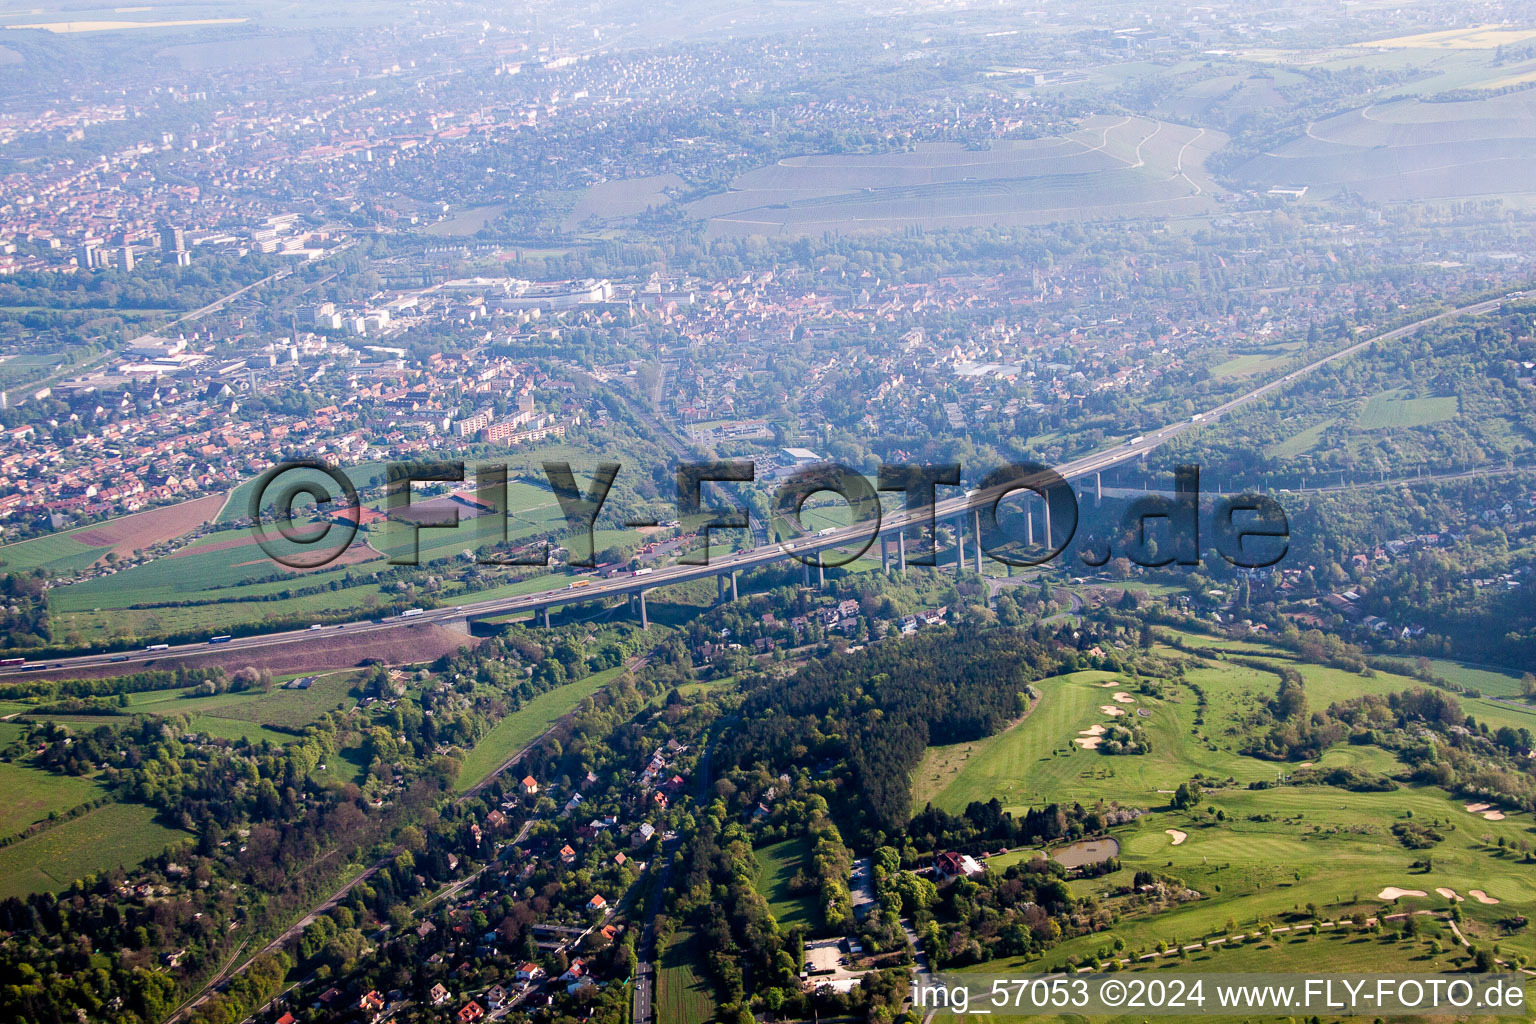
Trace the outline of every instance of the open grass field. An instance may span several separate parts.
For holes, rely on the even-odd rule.
[[[13,835],[36,823],[47,819],[51,812],[62,812],[103,795],[105,791],[95,781],[85,778],[53,774],[21,763],[0,763],[0,792],[5,793],[6,799],[0,806],[0,837]],[[11,726],[19,732],[19,726]]]
[[[1510,46],[1536,39],[1536,30],[1515,29],[1493,25],[1484,25],[1474,27],[1409,35],[1350,44],[1358,48],[1403,48],[1491,50],[1503,46]]]
[[[1476,688],[1486,695],[1511,697],[1520,695],[1520,675],[1495,668],[1485,667],[1441,659],[1431,659],[1431,669],[1437,675],[1451,682]]]
[[[293,574],[272,560],[247,530],[213,532],[169,555],[107,576],[100,576],[50,591],[50,608],[65,612],[127,607],[131,605],[230,598],[232,588],[241,587],[241,596],[260,597],[297,587],[323,584],[345,578],[348,566],[305,574]],[[353,546],[361,546],[367,537],[360,533]]]
[[[158,824],[153,809],[139,804],[111,803],[0,850],[0,898],[59,890],[87,874],[135,864],[189,838],[189,834]]]
[[[1270,372],[1284,366],[1299,350],[1301,345],[1294,344],[1280,345],[1258,351],[1236,355],[1211,368],[1211,375],[1219,379],[1253,376]]]
[[[315,49],[312,41],[306,34],[249,37],[233,42],[191,43],[166,47],[155,53],[156,59],[173,62],[188,71],[203,71],[211,68],[301,62],[313,56]]]
[[[755,886],[768,902],[771,910],[781,929],[797,926],[815,929],[814,901],[810,897],[796,896],[790,890],[790,884],[794,875],[807,866],[810,849],[806,839],[792,839],[754,850],[754,855],[760,867]]]
[[[1014,812],[1058,799],[1065,793],[1078,800],[1100,798],[1155,805],[1166,802],[1166,794],[1198,771],[1246,782],[1275,779],[1279,766],[1235,753],[1235,742],[1215,743],[1190,735],[1198,709],[1193,693],[1184,687],[1159,700],[1136,693],[1124,678],[1105,672],[1081,672],[1037,682],[1042,698],[1027,718],[1007,731],[974,743],[932,748],[914,774],[914,784],[938,807],[955,813],[973,801],[997,798]],[[1188,676],[1213,696],[1208,734],[1220,735],[1222,728],[1273,695],[1276,677],[1253,669],[1225,665],[1217,669],[1195,669]],[[1145,728],[1153,749],[1149,755],[1108,756],[1074,742],[1094,727],[1132,718]],[[1348,763],[1368,754],[1353,747],[1330,755]],[[1113,700],[1114,693],[1129,693],[1133,702],[1121,704]],[[1219,703],[1212,692],[1220,684],[1226,695]],[[1104,706],[1124,711],[1119,717],[1104,712]],[[1137,709],[1146,710],[1150,717],[1138,716]]]
[[[1295,433],[1280,443],[1268,447],[1266,454],[1272,457],[1288,459],[1313,451],[1321,442],[1324,433],[1337,422],[1337,418],[1331,418]]]
[[[222,708],[199,707],[196,702],[202,698],[192,698],[185,704],[156,705],[152,713],[168,716],[178,714],[185,718],[190,732],[233,741],[244,740],[255,744],[265,741],[280,747],[295,738],[290,734],[268,728],[258,722],[220,716],[211,712]],[[65,725],[76,731],[93,731],[102,727],[119,728],[133,721],[129,716],[94,715],[39,714],[28,716],[39,721],[49,721]],[[254,701],[253,697],[237,696],[248,704]]]
[[[210,18],[206,19],[152,20],[87,20],[17,24],[6,26],[13,29],[34,29],[60,34],[68,34],[158,29],[192,28],[241,24],[245,18]]]
[[[273,562],[249,528],[221,530],[204,536],[155,561],[49,591],[50,610],[60,633],[86,643],[136,640],[145,637],[223,632],[232,627],[341,611],[364,617],[386,598],[378,584],[357,579],[391,554],[408,550],[409,533],[395,524],[379,524],[358,533],[344,557],[330,566],[301,573]],[[508,537],[515,539],[551,534],[564,525],[558,503],[548,488],[516,480],[509,485]],[[464,516],[457,529],[425,529],[417,534],[418,559],[424,565],[438,559],[451,559],[500,537],[491,518]],[[83,568],[104,555],[106,547],[84,547],[77,538],[58,535],[15,546],[32,563]],[[566,586],[566,576],[548,573],[517,580],[493,591],[457,594],[451,586],[438,596],[447,603],[462,603],[494,596],[534,592]],[[596,548],[633,541],[633,532],[608,528],[595,531]],[[268,600],[296,589],[333,585],[338,589]],[[220,514],[226,521],[243,501],[238,488]],[[369,465],[350,471],[361,485],[374,470]],[[278,545],[296,550],[277,537]]]
[[[228,739],[246,739],[253,743],[267,741],[280,746],[294,739],[293,732],[319,719],[326,711],[350,707],[356,702],[349,692],[357,674],[354,670],[325,673],[307,690],[288,690],[279,685],[267,693],[255,690],[195,697],[190,689],[144,691],[130,695],[128,709],[134,715],[177,716],[187,718],[191,731]],[[118,727],[132,720],[123,716],[89,716],[37,715],[33,717],[71,723],[77,729],[88,730],[103,726]],[[4,771],[16,765],[0,765],[0,780],[4,780]],[[83,796],[64,805],[70,807],[90,797]]]
[[[666,205],[670,200],[666,193],[666,189],[675,189],[684,187],[684,181],[674,173],[603,182],[589,187],[583,191],[562,224],[565,231],[578,231],[591,220],[599,224],[640,214],[653,207]]]
[[[708,979],[699,942],[692,930],[683,927],[672,935],[661,952],[657,977],[656,1007],[658,1024],[697,1024],[714,1018],[717,1008],[712,985]]]
[[[120,517],[101,523],[0,546],[0,566],[9,571],[23,571],[43,567],[55,573],[65,574],[86,569],[112,551],[121,557],[130,555],[136,550],[173,540],[213,521],[224,501],[222,494],[208,496]]]
[[[273,561],[248,528],[222,530],[200,537],[165,557],[111,574],[52,589],[48,597],[58,633],[81,643],[136,642],[139,638],[222,632],[234,627],[341,611],[365,617],[386,597],[375,583],[357,580],[358,566],[383,562],[388,553],[407,550],[409,530],[396,524],[378,524],[359,533],[342,559],[312,571],[291,570]],[[0,548],[5,568],[27,569],[42,566],[59,573],[87,568],[114,548],[135,547],[183,534],[202,521],[231,522],[247,515],[252,480],[231,491],[220,510],[213,507],[220,499],[215,497]],[[552,533],[564,525],[559,507],[549,487],[515,479],[509,486],[508,537],[516,539]],[[500,537],[491,518],[465,515],[457,529],[424,529],[416,535],[422,564],[453,558]],[[515,581],[501,589],[507,593],[526,593],[565,585],[566,579],[551,574]],[[382,463],[364,463],[346,470],[359,488],[382,482]],[[597,547],[634,540],[632,532],[609,528],[596,531]],[[455,595],[452,585],[439,596],[449,602],[477,600],[489,593]],[[276,597],[295,589],[335,585],[339,589],[287,597]],[[558,445],[535,454],[559,454]],[[299,550],[275,537],[278,546]]]
[[[1382,50],[1380,58],[1363,58],[1360,50],[1349,51],[1355,61],[1387,71],[1415,72],[1414,79],[1369,105],[1308,124],[1300,132],[1235,169],[1235,176],[1263,189],[1279,184],[1309,186],[1308,202],[1348,190],[1379,202],[1405,202],[1478,196],[1521,197],[1534,191],[1527,169],[1536,148],[1536,97],[1530,90],[1436,102],[1420,102],[1414,94],[1429,96],[1441,91],[1483,88],[1496,81],[1533,70],[1525,65],[1494,67],[1485,52],[1436,54],[1421,50]]]
[[[615,667],[588,676],[580,680],[542,693],[497,723],[466,756],[458,781],[458,792],[467,791],[493,771],[504,761],[536,738],[567,713],[575,709],[579,703],[623,672],[622,667]]]
[[[473,235],[500,216],[505,209],[503,204],[471,207],[458,211],[443,220],[429,226],[421,233],[435,237],[460,237]]]
[[[232,522],[249,516],[249,504],[258,476],[254,476],[241,483],[230,492],[218,518],[219,522]],[[360,489],[384,483],[385,462],[366,462],[351,466],[340,467],[354,486]],[[284,474],[282,483],[309,480],[326,484],[330,493],[337,490],[336,484],[325,475],[313,471],[293,470],[292,475]]]
[[[17,353],[0,357],[0,386],[8,388],[17,387],[46,376],[63,363],[63,356],[55,353]],[[0,306],[0,312],[31,312],[34,308]]]
[[[289,729],[300,729],[317,720],[327,711],[354,706],[356,701],[349,693],[357,674],[349,671],[324,674],[307,690],[295,690],[276,688],[250,702],[234,703],[206,712],[210,716]]]
[[[1270,939],[1189,951],[1187,958],[1167,957],[1134,964],[1129,970],[1144,976],[1170,977],[1183,974],[1243,973],[1328,974],[1427,974],[1464,970],[1469,959],[1439,923],[1426,923],[1424,936],[1409,940],[1390,935],[1374,937],[1355,932],[1324,930],[1315,936],[1280,933]],[[1037,973],[1059,960],[1053,955],[1042,961],[1001,960],[962,969],[977,974]],[[1142,1012],[1113,1017],[1097,1016],[1090,1018],[1072,1014],[1009,1017],[1024,1024],[1044,1024],[1048,1021],[1092,1021],[1107,1024],[1140,1024],[1149,1018]],[[1107,933],[1066,944],[1081,953],[1109,946]],[[1247,1015],[1215,1018],[1255,1023],[1303,1019]],[[1456,1016],[1457,1021],[1491,1024],[1508,1016]],[[1204,991],[1207,1000],[1202,1017],[1210,1014],[1214,994],[1209,984]],[[933,1018],[946,1024],[959,1018],[942,1011]],[[1393,1021],[1426,1020],[1422,1017],[1389,1017]],[[1442,952],[1432,953],[1429,942],[1439,942]],[[1342,1018],[1324,1016],[1320,1019],[1331,1022]]]
[[[1400,391],[1389,391],[1371,397],[1358,415],[1357,424],[1361,429],[1374,430],[1392,428],[1422,426],[1453,418],[1458,412],[1458,399],[1453,396],[1406,397]]]
[[[817,155],[788,158],[738,177],[730,190],[689,204],[689,214],[707,220],[712,234],[790,234],[836,230],[891,229],[915,225],[938,227],[1039,223],[1084,218],[1135,215],[1194,215],[1208,211],[1214,185],[1201,173],[1202,158],[1221,144],[1215,133],[1146,118],[1097,116],[1086,119],[1078,130],[1062,137],[999,143],[980,151],[949,144],[923,145],[914,152],[871,155]]]
[[[950,811],[996,796],[1013,812],[1055,801],[1119,801],[1152,812],[1111,833],[1120,844],[1121,870],[1099,878],[1073,881],[1075,893],[1104,897],[1142,869],[1172,875],[1204,896],[1151,914],[1128,914],[1113,929],[1133,949],[1149,950],[1159,941],[1189,943],[1224,931],[1229,918],[1242,928],[1266,920],[1279,926],[1306,918],[1311,903],[1326,917],[1402,909],[1446,909],[1440,887],[1460,894],[1467,935],[1528,956],[1536,955],[1536,939],[1522,929],[1510,933],[1499,922],[1536,911],[1536,873],[1518,850],[1536,830],[1525,812],[1492,821],[1437,787],[1402,786],[1390,792],[1358,793],[1330,787],[1287,784],[1287,776],[1301,766],[1259,760],[1239,754],[1251,715],[1275,693],[1274,673],[1217,660],[1218,647],[1294,666],[1304,675],[1310,707],[1321,707],[1368,692],[1384,693],[1424,684],[1384,672],[1371,677],[1281,659],[1263,642],[1239,643],[1187,634],[1186,641],[1213,653],[1186,666],[1185,685],[1161,684],[1160,698],[1139,693],[1124,676],[1083,671],[1036,683],[1043,697],[1028,717],[1005,732],[978,742],[931,749],[915,774],[913,791]],[[1152,748],[1146,755],[1106,756],[1081,746],[1095,725],[1128,720],[1139,711]],[[1386,775],[1402,775],[1405,769],[1388,750],[1340,742],[1317,758],[1317,767],[1348,766]],[[1462,707],[1488,725],[1533,723],[1526,704],[1464,697]],[[1171,791],[1196,773],[1232,783],[1205,790],[1196,808],[1176,812],[1167,805]],[[1106,944],[1107,935],[1066,941],[1033,967],[1043,969]],[[1407,821],[1430,827],[1443,837],[1427,849],[1408,849],[1391,830]],[[1235,954],[1220,953],[1212,970],[1243,970]],[[1381,898],[1388,885],[1429,894],[1424,897]],[[1017,850],[992,863],[998,871],[1030,854]],[[1500,902],[1485,905],[1470,894],[1477,889]],[[1202,722],[1194,686],[1207,698]],[[1167,829],[1187,834],[1176,846]],[[1413,867],[1428,855],[1432,867]]]
[[[190,728],[193,732],[232,741],[244,740],[255,745],[265,741],[277,746],[282,746],[294,739],[291,735],[268,728],[255,722],[227,718],[201,712],[191,719]]]
[[[5,570],[23,572],[38,568],[45,568],[52,572],[65,574],[84,570],[93,564],[110,550],[109,545],[99,544],[94,545],[81,541],[72,533],[59,533],[39,537],[0,547],[0,563]]]

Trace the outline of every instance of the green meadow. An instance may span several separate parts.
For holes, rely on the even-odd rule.
[[[916,801],[959,812],[971,801],[997,798],[1013,813],[1052,802],[1111,802],[1150,810],[1133,824],[1114,829],[1122,866],[1116,873],[1071,883],[1076,893],[1107,898],[1139,869],[1179,878],[1203,898],[1150,913],[1128,909],[1113,931],[1133,949],[1151,950],[1158,941],[1190,943],[1225,930],[1230,919],[1242,928],[1267,920],[1278,926],[1310,918],[1309,904],[1325,918],[1402,909],[1446,909],[1452,904],[1442,888],[1462,897],[1463,930],[1474,941],[1500,942],[1505,951],[1536,956],[1536,939],[1523,929],[1510,930],[1500,922],[1536,911],[1536,868],[1523,860],[1536,828],[1525,812],[1491,821],[1442,789],[1402,784],[1391,792],[1358,793],[1327,786],[1289,784],[1289,774],[1308,765],[1264,761],[1241,754],[1254,715],[1276,690],[1276,674],[1218,659],[1217,648],[1298,668],[1305,681],[1310,707],[1318,708],[1368,692],[1387,693],[1425,684],[1385,672],[1366,677],[1336,669],[1294,662],[1264,643],[1236,643],[1188,635],[1183,640],[1213,653],[1189,662],[1182,682],[1162,681],[1157,696],[1142,694],[1124,674],[1080,672],[1037,682],[1042,697],[1028,715],[1006,731],[973,743],[931,748],[913,776]],[[1094,726],[1135,718],[1145,729],[1152,750],[1147,754],[1110,756],[1083,747]],[[1406,774],[1394,755],[1375,746],[1338,743],[1317,758],[1317,767],[1347,766],[1393,777]],[[1532,711],[1525,703],[1462,697],[1463,709],[1487,725],[1532,725]],[[1198,773],[1216,781],[1189,811],[1173,811],[1168,804],[1174,788]],[[1035,966],[1043,970],[1097,949],[1108,937],[1090,936],[1063,942]],[[1427,849],[1407,849],[1391,831],[1405,821],[1428,826],[1444,837]],[[1388,886],[1424,893],[1394,900],[1382,896]],[[1221,952],[1212,970],[1245,970]],[[1031,854],[1020,850],[994,862],[997,871]],[[1194,688],[1205,696],[1203,716]],[[1474,889],[1498,903],[1482,903]]]
[[[810,845],[803,837],[756,849],[754,855],[759,865],[759,873],[755,884],[758,891],[768,902],[772,912],[781,929],[802,925],[814,931],[816,923],[814,900],[806,895],[796,895],[791,890],[791,881],[796,874],[809,866]]]
[[[51,813],[64,811],[105,795],[105,790],[91,779],[46,772],[22,763],[0,763],[0,789],[7,797],[0,809],[0,837],[12,835],[48,818]]]
[[[713,1019],[717,1010],[713,985],[703,964],[703,952],[700,941],[691,929],[681,928],[667,940],[659,958],[659,969],[657,973],[656,1007],[659,1024],[695,1024]]]
[[[230,627],[341,611],[364,615],[393,596],[365,577],[389,567],[386,557],[402,555],[411,545],[408,530],[395,524],[380,524],[355,535],[350,563],[307,572],[291,572],[273,561],[250,528],[226,529],[202,536],[173,555],[103,576],[50,590],[48,602],[62,633],[85,643],[226,630]],[[509,485],[508,538],[513,540],[556,532],[564,525],[558,504],[548,490],[516,481]],[[415,536],[419,563],[456,557],[495,540],[493,519],[464,518],[457,529],[420,529]],[[28,561],[58,569],[69,564],[88,565],[106,549],[85,547],[64,534],[13,546]],[[451,586],[438,596],[451,604],[564,587],[564,576],[541,572],[492,591],[456,592]],[[635,539],[631,531],[598,529],[593,535],[597,549]],[[298,553],[304,549],[274,535],[267,543],[283,553]],[[295,589],[331,588],[315,593],[278,597]],[[225,521],[240,499],[238,494],[225,506]]]
[[[1192,974],[1427,974],[1465,970],[1471,959],[1440,923],[1425,921],[1421,937],[1403,938],[1395,929],[1373,937],[1356,931],[1325,929],[1316,934],[1279,933],[1270,938],[1188,951],[1185,958],[1166,956],[1133,963],[1122,977],[1161,978],[1165,980]],[[1084,1016],[1071,1013],[1009,1016],[1020,1024],[1046,1024],[1050,1022],[1089,1022],[1108,1024],[1144,1024],[1149,1018],[1144,1011],[1116,1016]],[[1028,975],[1065,961],[1065,954],[1042,961],[1001,960],[962,969],[973,973]],[[1311,1017],[1265,1017],[1253,1014],[1223,1016],[1213,1013],[1214,987],[1208,982],[1199,993],[1204,999],[1199,1016],[1229,1020],[1242,1019],[1253,1024],[1315,1019]],[[1057,949],[1073,948],[1076,954],[1108,952],[1114,931],[1067,942]],[[1487,1015],[1455,1016],[1455,1020],[1472,1024],[1487,1024],[1512,1018]],[[1442,1018],[1376,1016],[1374,1020],[1413,1021]],[[960,1018],[943,1010],[932,1019],[948,1024]],[[1323,1021],[1372,1019],[1322,1016]],[[971,1009],[987,1009],[973,1000]]]
[[[86,569],[111,549],[111,545],[92,545],[77,539],[75,533],[54,533],[0,547],[0,564],[6,571],[25,572],[40,568],[59,574],[69,574]]]
[[[582,700],[592,695],[623,672],[623,667],[619,666],[592,674],[582,679],[539,694],[518,709],[503,717],[475,746],[466,756],[458,777],[458,790],[465,793],[493,771],[504,761],[535,739],[562,717],[575,709]]]
[[[36,892],[59,891],[84,875],[133,865],[191,837],[185,832],[165,827],[156,821],[154,809],[138,804],[109,803],[80,817],[62,823],[0,849],[0,898],[23,896]]]
[[[1459,399],[1455,396],[1408,397],[1401,389],[1377,394],[1368,399],[1357,418],[1357,426],[1367,430],[1421,426],[1443,421],[1454,417],[1458,411]]]

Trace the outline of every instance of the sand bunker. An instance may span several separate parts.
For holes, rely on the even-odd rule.
[[[1114,705],[1101,705],[1100,710],[1104,713],[1112,717],[1123,716],[1125,713],[1123,709]]]
[[[1464,898],[1457,894],[1453,889],[1445,887],[1439,887],[1435,890],[1441,897],[1457,902],[1464,902]]]
[[[1314,765],[1314,761],[1304,761],[1297,764],[1296,768],[1305,768],[1310,767]]]
[[[1096,724],[1080,732],[1079,736],[1073,740],[1084,749],[1092,750],[1097,748],[1101,742],[1101,736],[1105,730],[1102,726]]]
[[[1171,835],[1171,845],[1177,846],[1183,843],[1187,837],[1187,833],[1180,830],[1170,828],[1165,830],[1166,834]]]
[[[1133,703],[1133,699],[1127,692],[1119,691],[1112,695],[1112,699],[1118,703],[1124,704]]]
[[[1494,821],[1504,820],[1506,816],[1503,812],[1496,810],[1489,810],[1482,813],[1482,817],[1487,820]]]
[[[1480,903],[1487,905],[1492,905],[1499,904],[1500,900],[1490,896],[1480,889],[1471,889],[1468,893]]]
[[[1112,680],[1101,683],[1100,686],[1104,688],[1110,688],[1120,685],[1117,681]]]
[[[1470,813],[1479,813],[1490,809],[1492,805],[1488,803],[1473,803],[1465,805],[1465,810]]]
[[[1379,893],[1377,898],[1385,900],[1394,901],[1403,896],[1423,897],[1427,895],[1423,890],[1408,889],[1404,889],[1393,886],[1388,886]]]

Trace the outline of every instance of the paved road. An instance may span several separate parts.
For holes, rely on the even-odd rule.
[[[675,836],[665,842],[659,855],[660,865],[650,909],[643,924],[637,951],[638,966],[632,1002],[632,1024],[652,1024],[656,985],[655,942],[655,921],[661,909],[661,896],[666,892],[670,879],[673,859],[682,839]],[[707,743],[696,774],[696,801],[702,807],[706,801],[712,773],[713,741]],[[716,725],[729,724],[730,720]]]
[[[368,633],[430,623],[462,627],[466,619],[541,610],[568,604],[645,593],[660,586],[766,565],[792,555],[811,556],[830,548],[868,546],[873,540],[868,523],[833,529],[821,534],[757,546],[712,559],[708,565],[673,565],[603,580],[585,579],[560,589],[475,602],[428,610],[406,617],[347,624],[322,630],[296,630],[236,638],[223,644],[220,653],[287,644],[303,644],[335,629]],[[1350,346],[1227,401],[1187,421],[1172,424],[1115,447],[1076,459],[1056,469],[1067,480],[1083,477],[1145,455],[1190,430],[1212,422],[1245,405],[1256,402],[1335,361],[1345,359],[1373,343],[1401,338],[1428,324],[1454,315],[1487,313],[1499,307],[1502,297],[1442,312]],[[53,672],[124,661],[125,667],[152,663],[163,668],[165,662],[215,652],[208,644],[190,643],[128,655],[105,653],[49,660],[38,665],[0,669],[0,679],[41,668]],[[1007,485],[937,502],[931,513],[939,521],[959,518],[971,510],[989,506],[1009,490]],[[908,511],[904,507],[881,518],[877,533],[886,536],[929,522],[924,510]]]

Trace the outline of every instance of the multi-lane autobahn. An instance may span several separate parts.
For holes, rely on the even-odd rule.
[[[1007,488],[992,488],[939,501],[930,509],[900,510],[881,515],[877,529],[868,521],[809,536],[765,544],[711,558],[707,565],[678,564],[605,579],[587,578],[558,589],[410,612],[405,616],[233,638],[215,648],[206,643],[182,644],[132,652],[112,652],[64,658],[0,669],[0,678],[41,670],[50,674],[75,669],[152,659],[157,665],[189,657],[312,642],[340,631],[350,636],[431,624],[461,627],[468,621],[530,611],[537,613],[568,604],[643,594],[658,587],[746,570],[796,555],[808,557],[826,549],[858,546],[929,523],[929,515],[939,522],[962,519],[972,510],[990,506]],[[1081,478],[1140,457],[1188,431],[1206,425],[1247,404],[1253,403],[1336,361],[1345,359],[1374,343],[1399,339],[1430,323],[1455,315],[1476,315],[1492,311],[1510,296],[1504,296],[1441,312],[1346,347],[1195,416],[1055,468],[1067,480]]]

